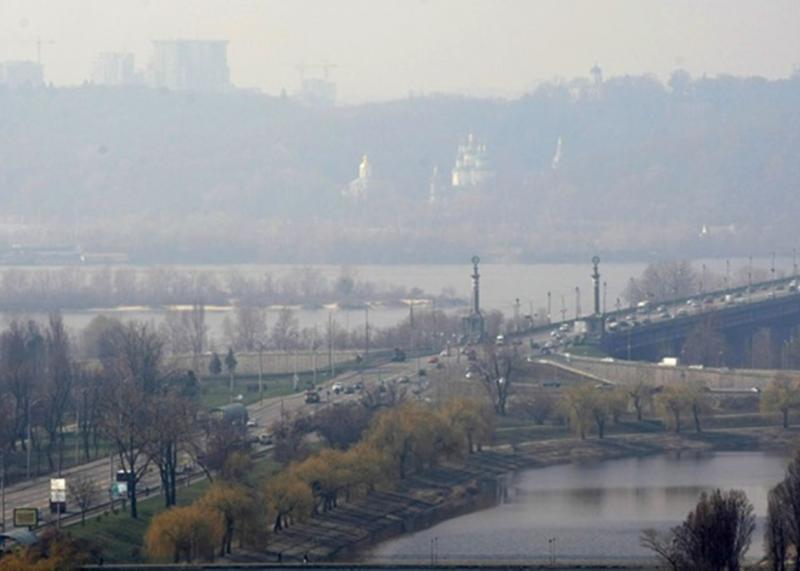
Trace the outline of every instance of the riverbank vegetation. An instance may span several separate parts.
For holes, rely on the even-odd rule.
[[[0,310],[45,312],[58,310],[141,306],[148,307],[189,306],[198,302],[213,306],[228,306],[236,304],[263,308],[275,305],[300,306],[315,309],[327,304],[335,304],[347,308],[363,308],[367,302],[403,305],[404,300],[427,298],[442,308],[465,304],[452,289],[444,289],[440,292],[426,292],[419,288],[382,284],[360,279],[356,271],[346,267],[342,267],[337,277],[329,279],[318,268],[307,266],[294,268],[279,276],[268,272],[259,273],[238,271],[234,269],[206,269],[163,266],[147,267],[117,266],[86,267],[82,266],[65,266],[58,268],[42,268],[32,269],[12,268],[0,270]]]
[[[422,472],[443,461],[466,457],[486,444],[491,438],[493,413],[489,407],[478,401],[463,398],[450,400],[439,407],[419,402],[405,402],[391,408],[371,412],[367,423],[362,405],[345,405],[334,418],[323,418],[319,420],[288,419],[274,429],[277,455],[286,461],[285,469],[267,479],[252,479],[246,469],[224,471],[206,495],[191,506],[171,509],[154,517],[146,534],[147,551],[153,559],[176,562],[213,558],[230,552],[234,537],[239,545],[264,551],[268,541],[265,530],[277,535],[289,527],[314,515],[333,511],[341,504],[378,489],[390,489],[410,475]],[[313,452],[309,446],[297,445],[304,421],[308,431],[318,428],[332,446]],[[334,431],[330,425],[340,420],[351,427],[350,434],[343,430]],[[233,455],[225,463],[247,462],[244,457]],[[205,549],[209,545],[218,545],[218,550]]]

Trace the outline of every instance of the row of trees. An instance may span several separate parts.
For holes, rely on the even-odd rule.
[[[661,418],[667,427],[676,433],[682,432],[688,423],[696,433],[702,432],[704,423],[715,411],[719,402],[703,386],[687,382],[656,386],[643,381],[632,384],[615,386],[587,383],[576,384],[564,390],[559,399],[546,390],[528,391],[513,395],[512,408],[541,425],[555,418],[562,418],[580,438],[584,439],[594,432],[599,438],[604,438],[608,424],[618,424],[624,416],[633,415],[637,421],[643,421],[645,414]],[[778,414],[783,427],[788,428],[791,420],[791,413],[800,410],[800,381],[784,375],[779,375],[764,388],[760,395],[759,406],[763,414]]]
[[[149,324],[112,322],[97,339],[97,361],[83,362],[75,359],[73,345],[59,314],[52,314],[44,328],[34,321],[13,321],[0,336],[0,451],[15,461],[6,463],[16,468],[17,476],[27,461],[28,473],[40,473],[40,458],[46,458],[48,470],[62,473],[69,451],[73,464],[98,457],[105,443],[116,456],[119,468],[127,473],[131,514],[136,518],[138,485],[149,466],[155,466],[159,473],[167,506],[175,503],[179,460],[187,455],[199,458],[207,455],[210,438],[203,438],[203,427],[207,434],[217,429],[213,422],[201,422],[199,401],[200,387],[194,373],[169,370],[164,363],[164,340]],[[73,487],[72,496],[80,496],[78,488],[85,488],[89,497],[92,485]],[[65,445],[68,433],[72,439],[70,452]]]
[[[295,418],[281,420],[273,429],[275,439],[291,441],[294,460],[288,462],[282,470],[265,478],[254,477],[249,458],[238,451],[229,455],[219,478],[205,496],[192,506],[173,508],[161,513],[152,520],[146,536],[148,555],[157,560],[187,561],[213,558],[215,554],[229,553],[235,535],[242,543],[262,547],[266,544],[266,529],[278,534],[287,527],[314,514],[333,510],[340,504],[378,489],[389,489],[397,482],[448,458],[462,458],[479,449],[491,436],[494,411],[482,402],[465,398],[455,398],[438,407],[418,402],[407,402],[375,412],[359,404],[346,405],[318,420]],[[317,428],[331,446],[312,454],[300,447],[295,447],[298,435]],[[348,419],[349,430],[333,426],[342,419]],[[309,423],[303,428],[296,426],[302,422]]]
[[[308,266],[295,268],[277,277],[268,272],[255,276],[229,270],[205,270],[176,268],[165,266],[142,269],[123,267],[75,267],[38,270],[8,269],[0,272],[0,306],[7,310],[49,311],[55,309],[76,309],[133,305],[156,306],[190,304],[200,300],[211,305],[228,305],[233,300],[249,305],[264,307],[277,304],[317,307],[330,302],[353,303],[368,301],[398,301],[402,299],[429,297],[443,305],[458,302],[454,292],[449,288],[436,295],[427,294],[418,288],[408,288],[401,286],[380,286],[373,282],[360,280],[355,270],[343,266],[337,278],[329,279],[317,268]]]
[[[721,275],[706,269],[705,266],[699,270],[687,260],[669,260],[648,265],[639,278],[631,278],[622,296],[631,306],[643,300],[655,303],[698,295],[707,292],[746,286],[751,283],[757,283],[771,279],[770,271],[762,268],[744,267],[737,268],[732,275]],[[777,277],[783,277],[785,272],[779,271]]]

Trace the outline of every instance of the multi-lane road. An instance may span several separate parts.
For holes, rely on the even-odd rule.
[[[402,376],[413,376],[416,372],[416,361],[412,359],[406,362],[397,363],[391,362],[364,368],[362,372],[348,371],[320,384],[322,402],[318,404],[306,404],[304,394],[300,393],[285,397],[276,397],[248,406],[249,418],[257,422],[257,427],[250,429],[255,433],[264,432],[274,422],[280,419],[282,414],[288,414],[297,411],[311,412],[331,403],[341,402],[354,398],[356,395],[336,394],[329,389],[334,383],[353,384],[363,379],[367,384],[382,379],[388,380]],[[55,476],[48,475],[15,484],[5,488],[5,529],[11,529],[13,525],[13,508],[34,507],[40,509],[40,517],[49,517],[50,478]],[[87,476],[92,478],[103,491],[98,503],[106,504],[109,500],[108,492],[118,467],[116,457],[107,457],[63,471],[62,477],[68,480],[77,476]],[[155,490],[160,484],[158,472],[152,467],[139,484],[140,493],[146,489]],[[75,510],[75,505],[67,505],[71,509]]]

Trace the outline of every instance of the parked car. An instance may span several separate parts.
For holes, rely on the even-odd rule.
[[[305,392],[305,404],[312,404],[319,403],[321,399],[319,394],[316,390],[310,389]]]
[[[271,434],[265,433],[263,433],[258,436],[258,440],[259,444],[266,446],[273,444],[273,439]]]
[[[337,395],[344,390],[344,386],[340,383],[334,383],[331,388],[332,391]]]

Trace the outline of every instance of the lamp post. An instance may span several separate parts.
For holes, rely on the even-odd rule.
[[[257,345],[258,353],[258,361],[259,371],[258,375],[259,397],[259,404],[263,403],[263,359],[264,345],[263,341],[259,340]]]
[[[2,523],[2,531],[6,532],[6,508],[5,485],[5,478],[6,474],[5,463],[5,451],[0,449],[0,523]]]

